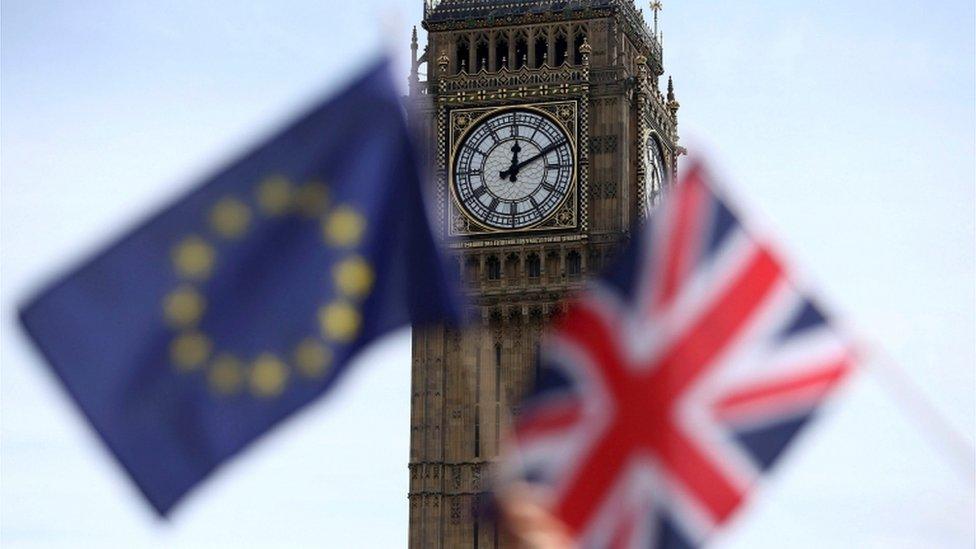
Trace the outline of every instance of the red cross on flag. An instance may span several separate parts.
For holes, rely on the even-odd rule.
[[[503,510],[514,496],[523,510],[529,502],[557,526],[553,539],[571,540],[583,547],[696,547],[740,507],[754,482],[767,470],[853,365],[852,349],[815,304],[789,280],[783,264],[768,247],[748,232],[713,189],[706,169],[697,163],[630,241],[616,266],[592,284],[557,322],[542,345],[536,388],[523,405],[512,446],[501,468]]]

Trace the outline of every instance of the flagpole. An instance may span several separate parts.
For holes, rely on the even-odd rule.
[[[879,345],[865,343],[859,350],[859,354],[864,362],[864,367],[872,372],[894,402],[903,406],[904,413],[914,419],[920,429],[926,433],[926,437],[939,453],[944,455],[953,465],[970,485],[976,481],[976,451],[963,434],[959,432],[925,395],[922,390],[910,377],[897,361]],[[867,341],[862,338],[856,341]]]

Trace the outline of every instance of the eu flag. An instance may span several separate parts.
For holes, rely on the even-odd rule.
[[[430,230],[422,197],[420,166],[385,60],[334,96],[34,298],[20,313],[24,326],[76,403],[157,511],[165,515],[184,494],[230,456],[335,384],[353,355],[376,337],[407,323],[449,321],[456,318],[456,294]]]

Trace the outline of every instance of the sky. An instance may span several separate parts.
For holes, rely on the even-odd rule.
[[[176,0],[165,3],[36,1],[2,2],[0,224],[0,542],[9,547],[228,547],[317,544],[339,547],[397,547],[406,545],[410,333],[403,329],[365,352],[339,390],[311,406],[242,454],[186,500],[169,521],[158,521],[64,395],[13,321],[16,306],[44,283],[195,183],[330,90],[386,47],[395,52],[405,83],[410,26],[421,19],[422,0],[345,2],[291,1],[257,3]],[[676,83],[682,144],[712,160],[752,219],[785,250],[803,279],[873,351],[855,376],[717,540],[716,547],[790,546],[795,547],[973,547],[976,504],[971,470],[945,442],[956,439],[972,448],[976,426],[976,317],[974,313],[976,121],[974,9],[972,1],[726,2],[672,0],[661,14],[666,69]],[[919,401],[931,404],[939,422],[924,414]],[[960,438],[940,435],[945,426]]]

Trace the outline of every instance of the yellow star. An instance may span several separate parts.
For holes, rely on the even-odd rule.
[[[221,394],[231,394],[239,391],[243,380],[243,369],[239,360],[228,354],[222,354],[215,359],[210,368],[208,375],[208,379],[213,390]]]
[[[319,311],[319,320],[323,335],[327,338],[335,341],[346,342],[353,340],[359,331],[361,320],[360,312],[346,301],[336,301],[328,305],[321,307]]]
[[[317,378],[323,376],[327,371],[332,359],[332,353],[328,348],[315,338],[307,338],[301,342],[295,351],[294,356],[295,362],[300,372],[307,377],[312,378]]]
[[[250,373],[250,390],[256,395],[262,397],[275,397],[283,391],[288,377],[288,370],[286,365],[274,355],[269,353],[265,353],[256,358]]]
[[[171,324],[177,327],[184,327],[192,325],[198,322],[205,308],[205,300],[192,286],[184,285],[169,293],[166,297],[163,304],[165,317]]]
[[[195,235],[184,238],[173,250],[172,257],[175,268],[180,275],[188,278],[203,279],[210,275],[215,261],[215,253],[211,245],[201,238]]]
[[[186,332],[179,335],[171,342],[170,349],[171,358],[177,367],[183,371],[188,371],[197,369],[206,361],[210,354],[212,345],[209,339],[201,333],[197,332]]]
[[[339,206],[334,209],[324,223],[324,235],[327,242],[332,245],[342,247],[349,247],[359,244],[366,227],[366,221],[360,213],[348,206]]]
[[[359,298],[368,294],[372,287],[374,280],[374,274],[369,264],[361,257],[357,255],[346,259],[336,265],[333,269],[333,277],[336,285],[340,292],[349,297]]]
[[[262,181],[257,188],[257,196],[258,204],[263,213],[267,215],[274,216],[281,215],[287,212],[292,203],[292,198],[293,188],[291,182],[283,176],[271,176]]]
[[[324,184],[317,182],[312,182],[299,187],[295,201],[298,209],[301,214],[310,218],[315,218],[324,214],[329,201],[328,189]]]
[[[216,203],[210,213],[210,223],[214,231],[226,238],[238,238],[245,232],[249,224],[251,216],[250,210],[246,204],[236,198],[230,197],[225,197]]]

